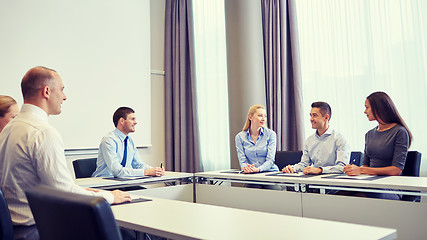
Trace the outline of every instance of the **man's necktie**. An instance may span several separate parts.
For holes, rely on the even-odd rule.
[[[126,138],[124,140],[124,151],[123,158],[121,164],[124,168],[126,164],[127,152],[127,144],[128,136],[126,136]]]

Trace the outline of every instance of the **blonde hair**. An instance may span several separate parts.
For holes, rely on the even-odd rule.
[[[251,124],[251,122],[249,118],[251,116],[256,113],[257,110],[260,109],[264,109],[265,111],[265,106],[258,104],[251,106],[249,109],[246,121],[244,126],[242,130],[245,131],[246,131],[250,128]]]
[[[7,114],[10,110],[10,107],[13,105],[17,104],[17,103],[12,97],[4,95],[0,95],[0,117],[4,117],[6,113]]]

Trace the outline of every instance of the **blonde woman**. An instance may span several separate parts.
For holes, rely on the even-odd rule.
[[[244,173],[254,173],[268,171],[279,171],[278,167],[274,164],[276,149],[276,133],[266,127],[266,119],[267,119],[265,107],[262,105],[252,105],[249,109],[246,121],[242,131],[237,134],[235,138],[235,142],[237,153],[241,168]]]
[[[0,133],[7,124],[10,121],[17,115],[19,111],[19,107],[17,103],[12,97],[3,95],[0,95]]]

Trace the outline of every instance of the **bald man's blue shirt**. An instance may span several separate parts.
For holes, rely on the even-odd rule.
[[[123,177],[144,176],[145,169],[149,169],[152,167],[142,162],[137,149],[133,140],[130,136],[128,136],[127,145],[127,158],[125,167],[122,166],[121,163],[123,159],[124,149],[124,140],[126,137],[126,135],[116,128],[105,136],[100,143],[97,162],[97,168],[92,175],[94,177]]]

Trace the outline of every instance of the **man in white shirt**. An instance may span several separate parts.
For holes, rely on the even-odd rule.
[[[38,239],[38,234],[32,214],[25,195],[25,191],[31,189],[37,185],[41,184],[71,192],[88,195],[102,196],[110,203],[120,203],[131,200],[128,193],[117,190],[111,192],[92,189],[85,189],[75,184],[66,163],[62,138],[56,130],[48,124],[48,115],[57,115],[61,113],[61,105],[66,99],[64,92],[64,85],[59,75],[54,70],[43,67],[34,67],[27,72],[22,80],[21,85],[24,101],[21,111],[3,130],[0,134],[0,184],[8,205],[14,227],[15,239],[18,235],[26,239]]]
[[[331,115],[331,109],[328,103],[324,102],[315,102],[311,104],[310,120],[313,129],[317,131],[307,139],[304,145],[303,154],[299,163],[294,165],[288,165],[281,170],[286,173],[303,172],[303,174],[316,174],[314,175],[325,173],[343,173],[344,166],[349,163],[351,150],[344,137],[338,132],[329,128],[329,123]]]

